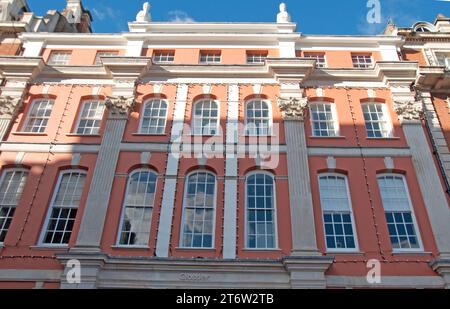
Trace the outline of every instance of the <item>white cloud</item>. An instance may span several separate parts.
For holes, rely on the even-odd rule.
[[[173,10],[175,11],[170,11],[168,12],[169,16],[169,20],[170,22],[179,23],[186,23],[195,22],[195,20],[189,16],[186,12],[179,10]]]
[[[93,14],[96,18],[97,19],[101,21],[105,20],[106,18],[113,19],[117,17],[117,15],[115,11],[110,7],[105,6],[101,5],[100,7],[94,8],[92,10]]]

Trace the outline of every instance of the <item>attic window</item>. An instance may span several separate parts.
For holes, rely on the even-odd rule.
[[[416,28],[415,31],[418,32],[431,32],[431,31],[428,27],[422,26],[420,26]]]

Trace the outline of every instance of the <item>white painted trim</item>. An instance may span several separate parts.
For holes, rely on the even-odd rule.
[[[424,252],[424,249],[421,234],[420,228],[417,222],[415,214],[414,208],[409,191],[409,188],[407,180],[405,176],[401,174],[395,173],[383,173],[377,175],[377,184],[379,191],[380,197],[382,196],[378,180],[385,176],[389,176],[402,177],[403,183],[407,196],[413,222],[414,228],[415,226],[417,241],[418,239],[419,248],[409,248],[411,249],[401,248],[397,249],[392,247],[393,253],[404,252]],[[383,202],[382,204],[383,208],[384,209]],[[383,211],[386,213],[386,210]],[[389,232],[388,230],[388,234],[390,234]]]
[[[216,219],[217,211],[217,186],[218,188],[217,181],[217,175],[207,170],[203,169],[199,169],[189,173],[185,178],[184,184],[184,188],[182,204],[182,209],[181,224],[179,244],[179,248],[182,249],[196,250],[213,249],[215,248],[215,233],[216,225],[217,217]],[[186,195],[187,196],[189,181],[189,177],[197,173],[205,173],[213,176],[215,181],[213,203],[214,201],[213,215],[212,238],[211,247],[187,247],[183,245],[183,240],[185,224]]]
[[[358,234],[356,228],[356,223],[353,210],[353,206],[350,189],[348,182],[348,178],[346,175],[337,173],[320,173],[317,178],[319,183],[319,193],[320,203],[321,203],[320,182],[320,178],[323,176],[333,176],[342,177],[345,182],[347,193],[347,197],[349,204],[349,212],[351,217],[352,223],[353,232],[354,236],[355,248],[328,248],[326,238],[324,239],[326,251],[331,253],[348,252],[358,252],[360,251],[358,238]],[[324,218],[324,211],[321,205],[322,221],[322,226],[324,233],[324,237],[326,237],[325,225]],[[347,211],[339,211],[339,213],[347,213]]]
[[[67,247],[69,244],[58,244],[44,243],[44,240],[48,225],[51,214],[54,207],[54,203],[61,184],[62,179],[65,174],[76,173],[83,174],[87,177],[87,173],[85,170],[75,169],[69,169],[67,170],[62,170],[58,171],[58,179],[56,184],[52,191],[51,201],[47,209],[47,213],[45,218],[44,223],[41,227],[41,230],[37,246],[54,247]],[[73,208],[77,209],[77,213],[75,218],[75,222],[79,216],[79,210],[80,204],[76,207],[64,207],[67,208]],[[86,189],[86,181],[83,185],[83,193]],[[71,233],[71,238],[75,237],[73,231],[73,227]],[[70,243],[70,238],[69,242]]]
[[[260,170],[256,170],[250,172],[245,175],[245,179],[244,183],[245,189],[245,197],[244,220],[244,240],[243,249],[253,251],[274,251],[279,250],[278,229],[278,217],[277,213],[278,211],[276,194],[277,188],[277,184],[276,180],[275,175],[267,171]],[[248,201],[247,182],[249,177],[253,175],[257,175],[258,174],[263,174],[272,178],[273,184],[273,207],[274,207],[273,211],[274,233],[274,248],[250,248],[247,246],[248,236],[248,220],[247,216],[248,205]]]
[[[125,212],[125,205],[129,190],[131,177],[136,173],[143,171],[153,173],[156,177],[155,186],[154,191],[155,191],[153,203],[152,207],[145,206],[151,208],[152,214],[150,218],[149,233],[149,238],[150,236],[152,226],[151,225],[154,215],[155,201],[157,193],[158,187],[158,174],[153,169],[147,168],[139,168],[134,170],[128,174],[127,179],[125,193],[122,200],[121,207],[121,212],[119,224],[117,232],[116,240],[115,245],[116,247],[125,248],[142,248],[146,245],[128,245],[120,244],[120,240],[121,232],[123,227]],[[148,241],[147,244],[148,246]]]

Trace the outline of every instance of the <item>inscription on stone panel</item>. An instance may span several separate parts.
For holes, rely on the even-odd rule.
[[[179,278],[180,281],[192,281],[201,282],[208,281],[210,277],[210,275],[203,274],[199,273],[181,273],[178,278]]]

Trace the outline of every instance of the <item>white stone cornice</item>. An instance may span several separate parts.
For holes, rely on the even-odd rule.
[[[39,57],[35,57],[7,56],[0,56],[0,73],[2,77],[11,80],[23,80],[28,81],[39,75],[42,70],[44,66],[43,58]]]
[[[278,106],[281,111],[284,120],[295,120],[302,121],[305,119],[307,107],[307,98],[297,98],[291,97],[293,98],[278,98]]]

